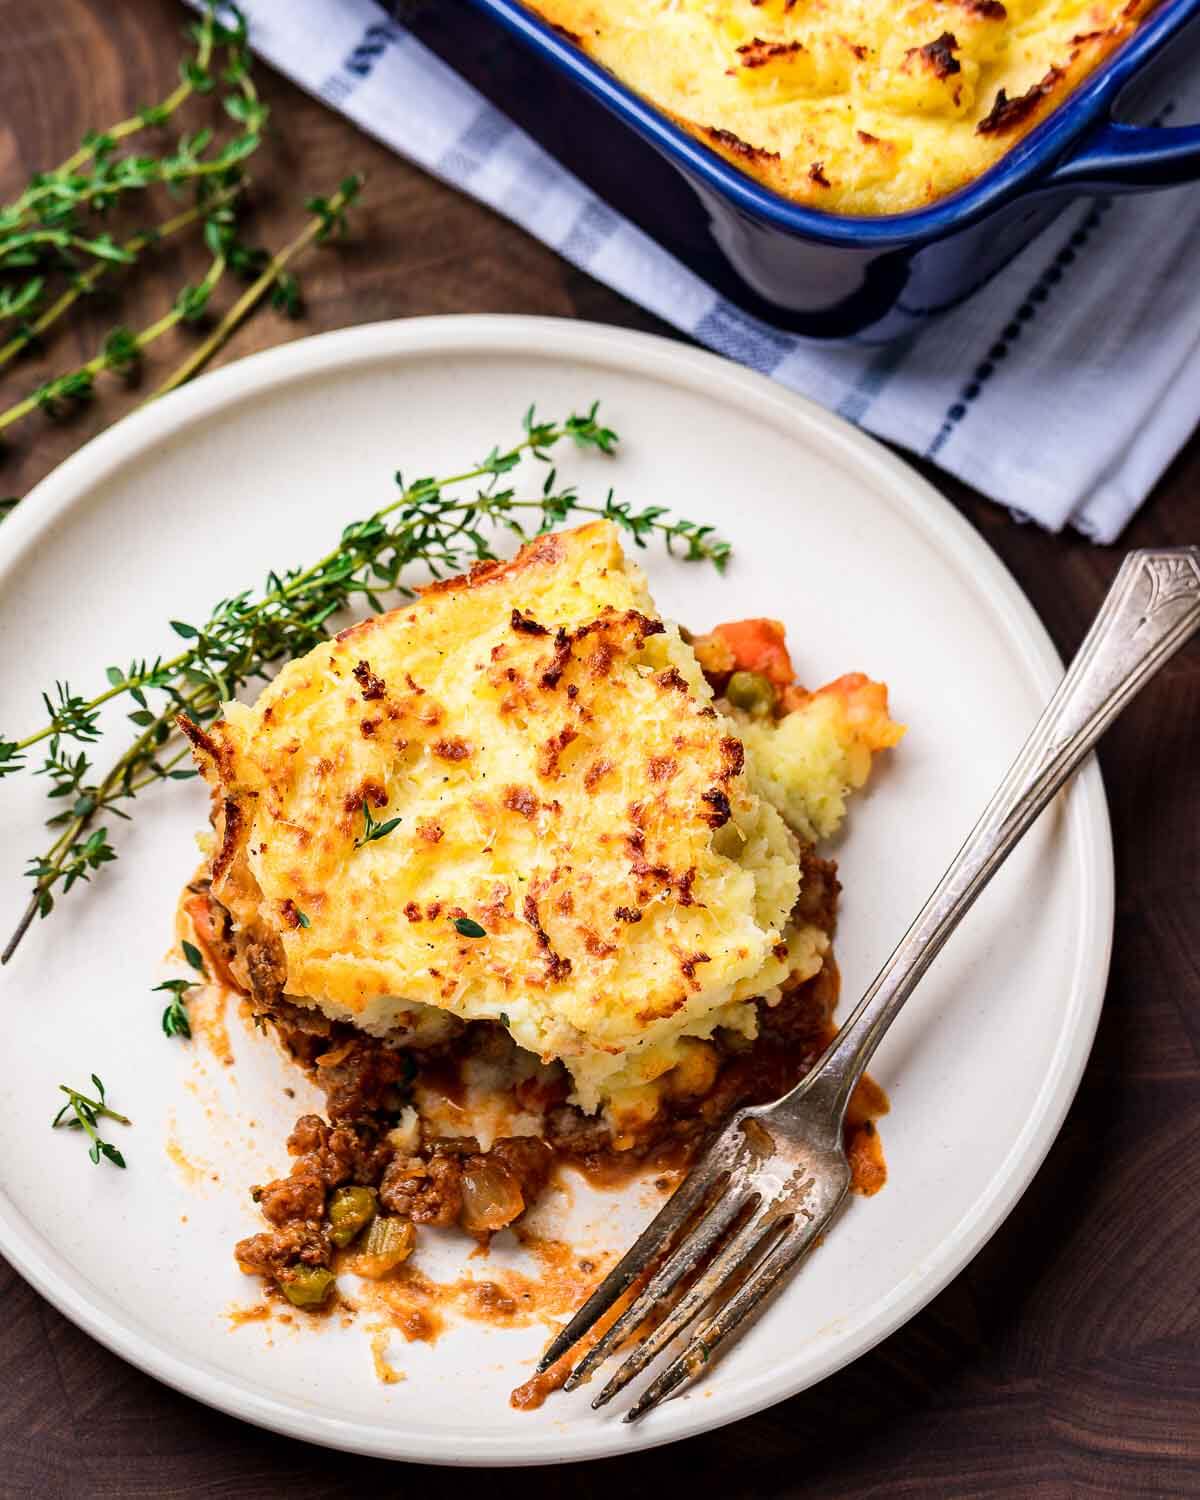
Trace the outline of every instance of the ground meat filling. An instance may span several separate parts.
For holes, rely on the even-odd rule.
[[[761,1008],[759,1041],[716,1038],[722,1060],[713,1087],[702,1099],[670,1104],[633,1144],[616,1151],[608,1123],[564,1102],[566,1087],[536,1079],[517,1086],[518,1103],[540,1093],[545,1135],[499,1138],[484,1152],[476,1139],[431,1135],[421,1120],[411,1125],[413,1086],[420,1078],[449,1078],[465,1055],[496,1057],[514,1046],[505,1031],[489,1023],[470,1023],[458,1037],[419,1053],[354,1030],[282,995],[281,960],[263,941],[236,934],[225,912],[201,883],[211,911],[203,934],[223,968],[247,977],[255,1015],[271,1023],[287,1052],[325,1092],[325,1115],[300,1116],[286,1144],[293,1161],[289,1174],[252,1190],[269,1229],[241,1241],[234,1252],[241,1267],[309,1311],[330,1305],[336,1254],[348,1244],[338,1217],[342,1200],[357,1203],[362,1211],[352,1248],[372,1245],[372,1222],[405,1225],[411,1247],[413,1227],[460,1228],[482,1240],[515,1223],[539,1200],[557,1160],[573,1163],[597,1183],[618,1182],[637,1169],[684,1169],[705,1135],[736,1107],[777,1097],[806,1073],[830,1039],[837,992],[836,969],[830,960],[815,978],[786,991],[775,1006]],[[832,933],[839,887],[834,864],[804,850],[797,918]]]
[[[394,1157],[385,1171],[380,1186],[380,1198],[385,1207],[418,1223],[438,1227],[448,1227],[457,1222],[463,1206],[462,1184],[463,1168],[458,1154],[435,1147],[430,1156],[410,1155]]]

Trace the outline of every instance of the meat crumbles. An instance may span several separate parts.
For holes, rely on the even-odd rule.
[[[804,1076],[833,1036],[832,1012],[837,998],[836,968],[830,959],[814,978],[787,991],[776,1005],[761,1008],[759,1040],[715,1037],[719,1061],[712,1087],[699,1099],[670,1101],[636,1138],[616,1144],[609,1124],[565,1102],[564,1081],[528,1077],[514,1086],[514,1109],[542,1104],[542,1134],[499,1137],[484,1151],[476,1138],[438,1136],[425,1118],[412,1119],[419,1084],[428,1078],[443,1088],[469,1058],[500,1059],[517,1049],[501,1026],[474,1021],[453,1038],[420,1051],[357,1032],[281,995],[279,959],[260,942],[235,936],[222,910],[202,884],[193,888],[188,911],[202,894],[212,910],[196,928],[219,972],[245,975],[256,1016],[269,1022],[287,1053],[325,1093],[325,1114],[299,1117],[286,1144],[293,1163],[287,1175],[254,1188],[253,1197],[268,1227],[236,1244],[239,1266],[303,1309],[321,1310],[334,1292],[337,1250],[353,1241],[358,1269],[373,1259],[372,1243],[413,1247],[422,1228],[458,1229],[482,1242],[519,1221],[537,1202],[558,1162],[575,1166],[597,1185],[615,1185],[642,1171],[684,1171],[705,1136],[738,1106],[771,1100]],[[832,933],[839,887],[834,864],[807,850],[803,853],[803,918]],[[868,1118],[848,1127],[848,1145],[860,1189],[873,1191],[884,1179],[879,1139]],[[357,1202],[357,1219],[344,1211]]]

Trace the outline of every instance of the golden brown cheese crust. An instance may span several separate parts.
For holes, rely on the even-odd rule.
[[[870,0],[529,0],[530,6],[645,97],[728,160],[783,195],[835,213],[873,215],[917,209],[961,187],[995,163],[1134,31],[1155,0],[918,0],[895,8]]]
[[[521,1044],[546,1058],[563,1057],[588,1100],[622,1069],[621,1083],[639,1082],[673,1064],[672,1040],[734,1023],[730,1008],[782,979],[793,965],[784,942],[800,879],[794,843],[778,815],[746,782],[743,747],[730,722],[717,714],[691,651],[656,615],[637,571],[626,566],[611,525],[600,523],[536,540],[510,561],[432,586],[409,606],[360,623],[284,669],[252,708],[230,704],[223,720],[195,736],[199,759],[219,798],[213,890],[241,925],[274,932],[286,957],[288,992],[379,1031],[393,1025],[405,1000],[468,1018],[503,1019]],[[364,804],[378,826],[398,820],[386,835],[368,841]],[[484,937],[463,935],[462,921],[482,927]]]

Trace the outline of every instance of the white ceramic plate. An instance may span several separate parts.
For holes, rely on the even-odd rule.
[[[192,869],[207,800],[196,782],[156,789],[117,833],[123,858],[31,933],[0,981],[15,1066],[0,1073],[0,1249],[61,1311],[124,1357],[198,1399],[288,1434],[377,1455],[449,1463],[540,1463],[614,1454],[669,1441],[740,1418],[824,1378],[900,1326],[957,1273],[1010,1211],[1056,1135],[1085,1064],[1105,986],[1113,899],[1110,837],[1099,774],[1092,764],[1026,840],[934,966],[872,1067],[892,1098],[883,1130],[890,1182],[874,1200],[857,1200],[782,1299],[705,1381],[633,1429],[569,1396],[519,1415],[505,1398],[527,1374],[547,1332],[454,1325],[437,1344],[391,1347],[405,1382],[379,1384],[363,1327],[230,1326],[226,1309],[255,1295],[231,1259],[232,1241],[262,1225],[245,1189],[286,1164],[282,1140],[296,1111],[273,1049],[232,1023],[233,1067],[161,1035],[157,995],[178,889]],[[530,401],[549,416],[597,399],[624,439],[620,459],[563,456],[583,495],[657,502],[718,525],[737,547],[728,577],[644,554],[663,611],[696,627],[759,612],[784,617],[802,678],[813,684],[854,668],[885,679],[910,735],[853,813],[839,854],[845,891],[838,945],[847,1005],[873,975],[969,827],[1057,681],[1060,664],[1031,608],[983,541],[916,474],[844,423],[747,371],[677,344],[605,328],[545,320],[469,317],[390,323],[312,338],[238,363],[127,419],[62,465],[0,529],[1,727],[10,735],[40,721],[39,690],[58,677],[94,691],[107,664],[172,646],[167,618],[201,619],[215,599],[328,549],[342,526],[390,497],[392,472],[447,473],[512,437]],[[92,1167],[77,1136],[47,1130],[59,1081],[84,1082],[95,1069],[136,1123],[118,1136],[130,1168]],[[7,933],[24,902],[23,857],[42,847],[40,781],[0,782],[0,928]],[[576,1198],[581,1242],[620,1249],[654,1205],[639,1191]],[[436,1275],[461,1266],[461,1243],[421,1250]]]

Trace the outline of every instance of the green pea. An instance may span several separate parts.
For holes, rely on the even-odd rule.
[[[724,694],[730,704],[756,717],[764,717],[774,712],[777,700],[776,689],[768,678],[758,672],[748,671],[736,671],[730,678]]]
[[[377,1198],[375,1189],[361,1186],[348,1186],[337,1189],[331,1198],[328,1209],[330,1238],[337,1247],[346,1247],[370,1221],[376,1212]]]
[[[325,1268],[297,1264],[289,1268],[280,1279],[280,1289],[292,1304],[301,1308],[316,1308],[324,1303],[336,1283],[336,1278],[333,1272]]]

